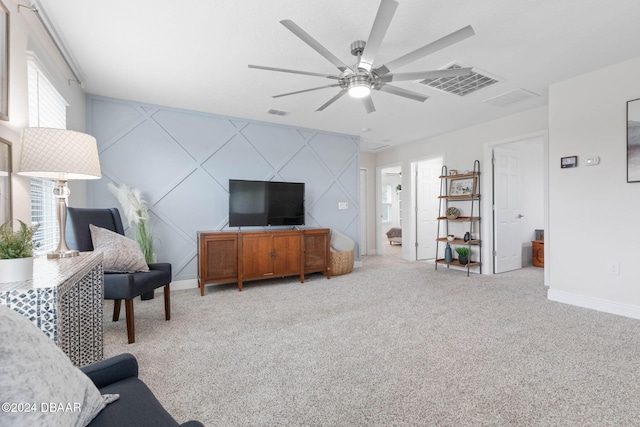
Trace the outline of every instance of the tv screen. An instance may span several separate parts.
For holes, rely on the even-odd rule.
[[[265,226],[304,225],[305,221],[304,198],[305,187],[303,183],[266,181],[235,180],[230,178],[229,183],[229,226]]]

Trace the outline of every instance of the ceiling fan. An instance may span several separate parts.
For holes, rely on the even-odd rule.
[[[339,87],[340,91],[315,111],[322,111],[347,93],[353,98],[361,98],[368,114],[376,111],[370,95],[372,90],[378,90],[422,102],[429,97],[389,84],[391,82],[471,75],[472,68],[461,68],[403,73],[394,73],[395,70],[435,52],[475,35],[472,26],[467,26],[385,64],[374,67],[376,56],[398,5],[395,0],[382,0],[367,41],[357,40],[350,45],[351,52],[357,59],[354,65],[348,66],[292,21],[284,20],[279,22],[339,69],[340,74],[336,75],[256,65],[247,65],[250,68],[321,77],[337,81],[333,84],[276,95],[272,98],[276,98],[328,88]]]

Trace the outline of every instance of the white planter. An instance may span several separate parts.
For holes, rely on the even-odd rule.
[[[32,279],[33,273],[33,257],[28,258],[6,259],[0,259],[0,283],[20,282]]]

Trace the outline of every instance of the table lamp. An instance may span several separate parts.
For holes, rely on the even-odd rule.
[[[76,256],[79,252],[68,248],[65,239],[65,231],[67,211],[67,198],[71,194],[67,184],[67,180],[86,179],[101,179],[101,173],[96,140],[93,136],[78,132],[62,129],[33,127],[24,129],[23,134],[20,164],[17,174],[32,177],[55,179],[59,182],[53,192],[57,199],[57,214],[59,230],[59,242],[56,250],[52,253],[47,254],[47,258],[64,258]]]

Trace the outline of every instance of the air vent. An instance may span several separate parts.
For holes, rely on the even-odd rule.
[[[505,107],[533,98],[538,97],[539,95],[530,91],[521,88],[508,92],[502,94],[485,100],[484,102],[493,105],[501,107]]]
[[[389,147],[391,145],[387,144],[384,144],[367,141],[361,141],[360,148],[362,151],[373,152],[379,151]]]
[[[270,109],[266,111],[268,114],[280,116],[286,116],[292,113],[280,110],[272,109]]]
[[[421,84],[446,92],[461,96],[465,96],[483,88],[488,87],[499,82],[497,78],[492,77],[480,70],[474,69],[469,76],[450,77],[446,77],[434,79],[426,79],[419,82]],[[454,69],[468,67],[459,63],[453,63],[443,69]]]

